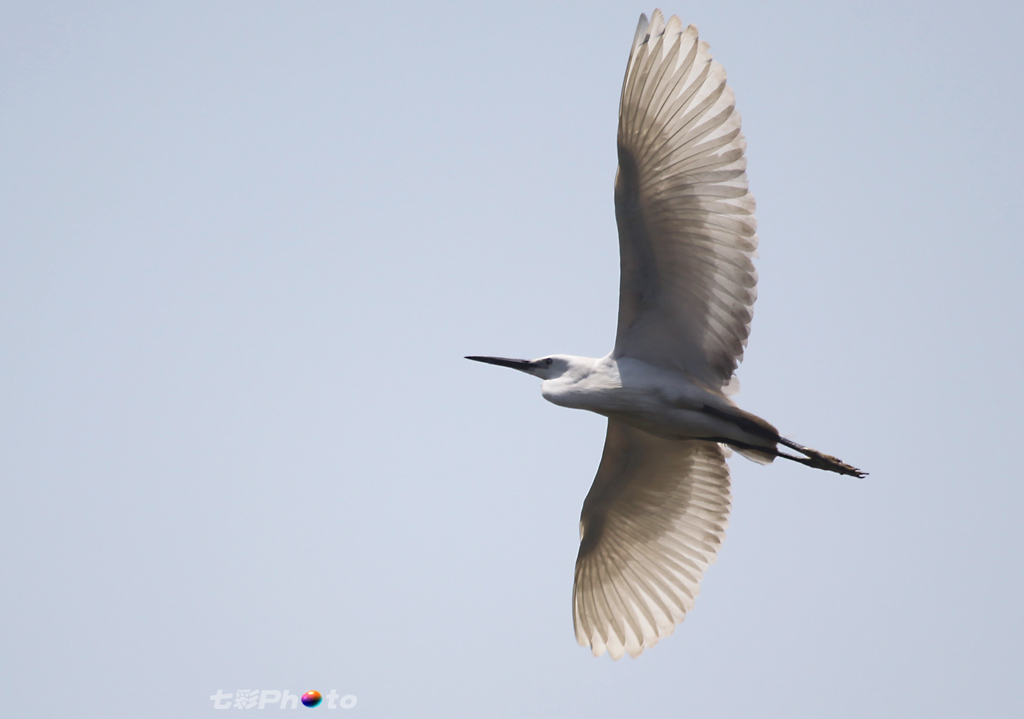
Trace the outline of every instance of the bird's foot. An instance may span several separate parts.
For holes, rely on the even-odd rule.
[[[781,438],[781,443],[807,456],[805,457],[796,457],[788,455],[781,455],[811,467],[834,472],[844,475],[861,478],[866,477],[867,473],[835,457],[804,446],[785,438]]]

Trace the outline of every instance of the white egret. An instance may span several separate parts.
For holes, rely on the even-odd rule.
[[[609,418],[605,446],[594,483],[583,504],[573,596],[574,625],[578,642],[617,659],[625,652],[634,657],[672,632],[694,604],[701,579],[723,538],[731,502],[726,446],[762,464],[781,457],[846,475],[865,476],[861,471],[837,459],[783,438],[770,423],[738,408],[728,396],[735,387],[734,373],[747,342],[756,292],[754,199],[748,190],[744,138],[726,75],[692,25],[684,29],[675,15],[667,23],[657,9],[649,21],[642,15],[633,41],[620,100],[615,206],[620,242],[621,277],[617,334],[613,351],[601,359],[559,355],[527,360],[474,356],[467,359],[513,368],[543,379],[542,396],[556,405],[593,411]]]

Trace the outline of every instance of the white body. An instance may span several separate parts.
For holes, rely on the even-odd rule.
[[[555,362],[547,372],[560,374],[542,382],[541,392],[545,399],[559,406],[591,411],[666,439],[707,439],[721,442],[770,447],[775,445],[743,430],[734,423],[708,413],[705,408],[710,406],[724,414],[736,413],[737,407],[721,392],[707,388],[680,372],[660,368],[638,359],[608,356],[599,359],[554,355]],[[546,372],[538,369],[535,373],[543,377]]]

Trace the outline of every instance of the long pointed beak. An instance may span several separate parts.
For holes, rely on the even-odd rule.
[[[513,359],[497,357],[479,356],[467,356],[465,359],[516,369],[522,371],[527,372],[532,368],[533,364],[531,360]]]

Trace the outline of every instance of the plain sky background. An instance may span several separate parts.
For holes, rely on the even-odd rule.
[[[208,716],[216,689],[334,690],[359,697],[351,716],[380,717],[1016,717],[1024,715],[1024,488],[1020,473],[1024,283],[1022,228],[1024,13],[1020,2],[680,3],[662,8],[697,26],[729,73],[749,144],[749,176],[761,227],[760,292],[738,400],[792,437],[872,472],[860,481],[781,462],[766,468],[733,458],[734,509],[727,539],[693,612],[672,636],[636,660],[594,659],[573,640],[570,600],[579,510],[600,458],[604,420],[544,403],[533,378],[463,360],[462,355],[606,354],[614,339],[618,263],[612,199],[617,98],[640,3],[587,1],[567,3],[179,2],[4,2],[0,7],[0,687],[4,717]]]

